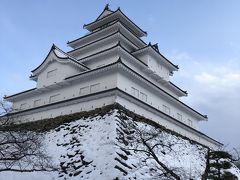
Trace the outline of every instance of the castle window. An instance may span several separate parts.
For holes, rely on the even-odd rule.
[[[188,125],[191,126],[192,126],[192,120],[188,119]]]
[[[164,105],[163,106],[163,112],[169,115],[170,115],[170,108],[168,106]]]
[[[182,121],[182,115],[179,113],[177,113],[177,119],[180,121]]]
[[[47,74],[47,78],[49,78],[55,76],[57,73],[57,69],[53,69],[55,70],[48,71]]]
[[[34,101],[34,107],[40,106],[41,100],[42,99],[38,99]]]
[[[22,103],[20,106],[20,110],[22,110],[26,109],[27,105],[26,103]]]
[[[80,93],[78,94],[82,95],[85,95],[89,93],[89,86],[84,87],[80,88]]]
[[[145,102],[147,102],[147,95],[145,93],[141,92],[140,93],[140,98]]]
[[[50,96],[49,101],[51,103],[53,103],[59,100],[60,98],[60,94],[58,94]]]
[[[133,87],[132,88],[132,95],[138,98],[139,98],[139,90]]]
[[[90,92],[92,93],[96,92],[100,90],[100,83],[96,83],[98,84],[94,84],[90,86]]]

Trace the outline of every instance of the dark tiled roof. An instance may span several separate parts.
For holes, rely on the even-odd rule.
[[[139,46],[137,45],[128,38],[122,33],[120,33],[122,32],[118,30],[102,38],[96,40],[84,45],[85,46],[82,46],[78,48],[72,50],[67,53],[73,53],[73,52],[84,48],[88,46],[96,43],[108,38],[117,34],[120,34],[126,39],[130,42],[137,47]]]
[[[115,14],[119,12],[121,14],[131,23],[135,26],[145,35],[146,35],[148,34],[144,31],[138,26],[130,19],[120,10],[120,8],[117,9],[117,10],[110,14],[98,20],[92,22],[88,24],[85,24],[84,27],[86,27],[100,21],[109,17],[109,16],[113,16]]]
[[[67,44],[70,44],[79,40],[84,39],[84,38],[92,35],[99,32],[100,31],[108,28],[116,24],[117,23],[119,23],[130,32],[144,44],[146,45],[146,44],[141,38],[137,37],[135,33],[134,33],[124,24],[120,21],[118,20],[120,19],[115,19],[117,20],[114,20],[108,23],[113,23],[106,27],[103,26],[107,25],[105,24],[101,27],[103,27],[105,28],[100,28],[100,29],[95,31],[91,33],[76,39],[71,41],[67,42]]]

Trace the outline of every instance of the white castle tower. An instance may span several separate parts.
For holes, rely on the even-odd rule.
[[[201,121],[207,121],[207,116],[203,115],[182,102],[178,99],[183,96],[187,96],[187,92],[182,90],[171,82],[169,77],[173,75],[179,68],[161,54],[157,45],[146,44],[141,38],[147,34],[124,14],[119,8],[115,11],[110,10],[108,4],[96,20],[83,26],[90,32],[84,36],[67,43],[73,50],[65,52],[53,45],[44,61],[36,68],[32,72],[30,79],[36,81],[37,84],[35,88],[9,96],[5,96],[5,100],[12,102],[14,111],[11,114],[17,122],[21,123],[55,117],[90,110],[112,104],[117,103],[136,113],[152,120],[176,132],[207,146],[215,148],[221,146],[220,143],[204,134],[198,130],[198,123]]]

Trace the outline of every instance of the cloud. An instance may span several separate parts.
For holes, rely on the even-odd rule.
[[[210,85],[217,80],[217,77],[212,75],[205,72],[203,72],[199,75],[195,75],[195,79],[200,82],[204,84],[210,84]]]
[[[211,71],[213,72],[202,72],[199,74],[194,75],[194,80],[202,86],[209,87],[205,90],[208,92],[211,93],[229,93],[240,89],[240,71],[235,71],[231,68],[227,67],[216,67],[216,68]]]
[[[240,147],[239,136],[240,138],[240,133],[239,129],[240,125],[240,64],[240,56],[233,59],[225,60],[220,60],[217,62],[205,60],[199,60],[196,58],[185,52],[173,52],[170,59],[176,62],[180,65],[180,71],[174,75],[173,80],[176,84],[188,90],[189,96],[182,100],[202,113],[209,115],[209,121],[206,123],[200,123],[201,129],[209,135],[231,146]]]

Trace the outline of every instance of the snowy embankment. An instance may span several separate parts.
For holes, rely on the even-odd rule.
[[[141,120],[130,117],[121,110],[111,110],[104,115],[96,115],[79,119],[62,125],[45,133],[45,147],[47,154],[51,156],[54,164],[59,168],[59,172],[36,172],[28,173],[6,172],[0,173],[0,179],[17,180],[40,180],[69,179],[73,180],[82,179],[94,179],[98,180],[119,179],[165,179],[164,173],[166,170],[156,162],[156,159],[149,153],[149,149],[143,144],[139,143],[143,138],[147,143],[150,146],[160,162],[167,166],[165,167],[172,171],[182,179],[200,179],[205,169],[207,148],[195,143],[175,134],[145,123]]]

